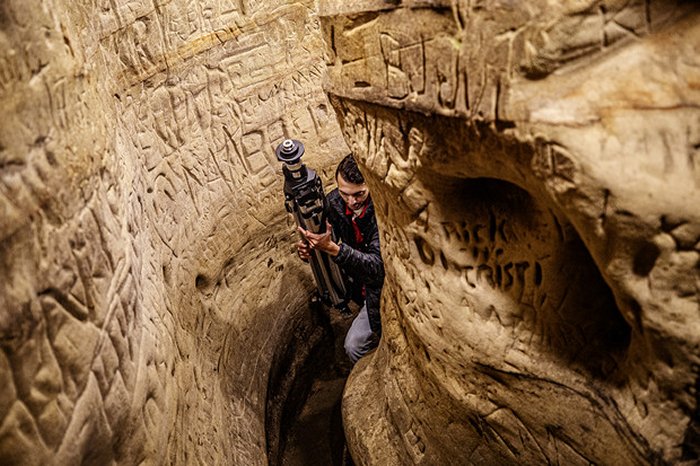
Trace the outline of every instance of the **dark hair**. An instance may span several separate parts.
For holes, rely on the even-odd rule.
[[[353,154],[348,154],[339,164],[336,170],[335,176],[337,180],[339,173],[344,180],[350,183],[357,184],[364,184],[365,180],[358,167],[352,155]]]

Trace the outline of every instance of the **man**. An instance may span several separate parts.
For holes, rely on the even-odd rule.
[[[326,196],[329,206],[329,224],[326,232],[322,234],[313,233],[298,227],[305,240],[297,243],[298,254],[302,260],[309,260],[311,249],[322,251],[330,255],[342,270],[351,299],[362,305],[361,309],[347,333],[344,344],[346,352],[353,364],[377,345],[381,332],[381,322],[379,310],[380,298],[384,277],[383,261],[380,252],[379,234],[372,201],[364,178],[360,172],[353,157],[350,153],[338,165],[335,176],[337,187]],[[339,243],[334,242],[331,237],[331,228],[336,234]]]

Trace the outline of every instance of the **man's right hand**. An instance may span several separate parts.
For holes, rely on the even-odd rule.
[[[306,241],[301,240],[296,243],[296,244],[298,256],[299,256],[302,261],[308,262],[310,258],[311,253],[311,249],[309,245]]]

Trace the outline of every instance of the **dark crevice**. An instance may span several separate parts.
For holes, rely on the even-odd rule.
[[[209,280],[203,275],[202,274],[198,274],[195,279],[195,287],[200,291],[204,289],[208,286],[209,282]]]
[[[272,364],[268,386],[265,421],[268,459],[270,465],[304,466],[323,465],[349,465],[342,424],[340,406],[342,393],[351,365],[343,350],[343,340],[352,319],[344,316],[335,310],[329,310],[314,300],[302,319],[290,333],[288,341],[283,343]]]
[[[686,461],[692,461],[694,465],[700,458],[700,374],[700,367],[694,367],[695,379],[694,389],[695,397],[695,408],[690,417],[690,421],[684,437],[681,460]]]
[[[655,264],[661,252],[658,246],[650,242],[644,242],[638,249],[633,260],[633,271],[637,276],[644,277],[648,276]]]

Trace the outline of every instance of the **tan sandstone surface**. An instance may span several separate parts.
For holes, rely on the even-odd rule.
[[[346,436],[358,464],[696,464],[698,460],[698,375],[700,359],[700,310],[698,306],[700,231],[700,19],[697,3],[649,1],[362,1],[325,0],[319,6],[329,66],[326,86],[352,151],[358,155],[377,204],[387,276],[382,304],[384,336],[377,353],[361,362],[349,379],[343,406]]]
[[[359,363],[347,383],[343,410],[347,439],[355,464],[696,464],[699,459],[700,283],[700,11],[693,1],[320,0],[126,1],[4,0],[0,10],[0,464],[278,464],[289,399],[295,398],[305,361],[325,336],[306,302],[313,287],[309,270],[293,256],[294,227],[283,208],[282,177],[272,149],[285,137],[301,138],[307,146],[306,160],[329,184],[337,160],[352,148],[376,200],[387,276],[382,305],[384,331],[379,349]]]
[[[307,297],[313,285],[308,270],[292,255],[293,227],[283,208],[282,177],[273,150],[284,137],[296,136],[307,143],[309,161],[329,179],[337,159],[347,151],[320,83],[324,68],[320,30],[313,2],[236,0],[215,2],[169,1],[8,1],[0,3],[0,392],[0,464],[267,464],[267,449],[274,451],[279,408],[291,387],[276,370],[289,347],[299,346],[298,357],[319,335],[308,315]]]

